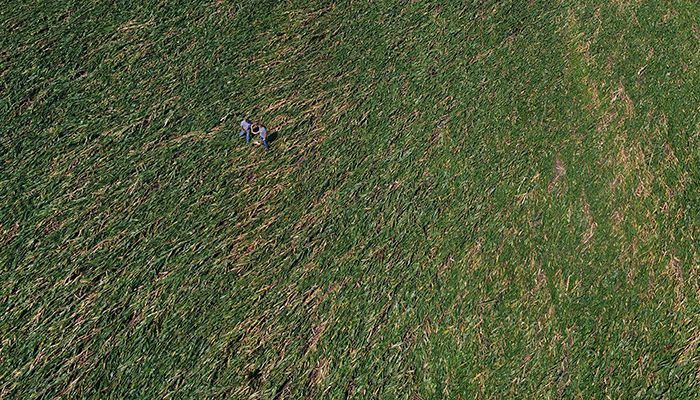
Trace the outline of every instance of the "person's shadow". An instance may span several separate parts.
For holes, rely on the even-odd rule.
[[[269,143],[273,143],[278,137],[278,133],[276,130],[272,132],[268,135],[268,141]]]

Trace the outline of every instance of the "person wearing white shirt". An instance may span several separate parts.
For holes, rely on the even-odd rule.
[[[239,136],[242,139],[245,135],[246,141],[246,143],[249,143],[251,139],[251,127],[252,125],[248,118],[249,117],[244,117],[240,123],[241,129]]]

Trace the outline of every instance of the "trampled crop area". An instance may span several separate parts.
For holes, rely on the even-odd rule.
[[[405,398],[653,398],[688,399],[700,397],[700,158],[700,4],[696,1],[333,1],[307,0],[269,1],[150,2],[32,1],[4,4],[0,16],[0,398]],[[246,112],[271,130],[270,152],[238,138],[238,122]]]

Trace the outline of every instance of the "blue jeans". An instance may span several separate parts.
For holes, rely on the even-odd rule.
[[[264,150],[269,150],[269,144],[267,140],[268,139],[262,139],[262,143],[264,148],[266,149]]]
[[[240,131],[239,136],[241,138],[245,137],[244,136],[245,134],[246,139],[246,143],[249,143],[251,139],[251,133],[250,129],[246,129],[245,131],[243,130]]]

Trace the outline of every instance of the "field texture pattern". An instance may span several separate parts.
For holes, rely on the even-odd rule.
[[[212,1],[4,1],[0,13],[0,399],[333,398],[427,399],[440,398],[627,398],[700,399],[700,3],[694,0],[533,0],[427,1],[216,0]],[[245,112],[270,127],[272,143],[268,153],[238,137],[238,123]]]

